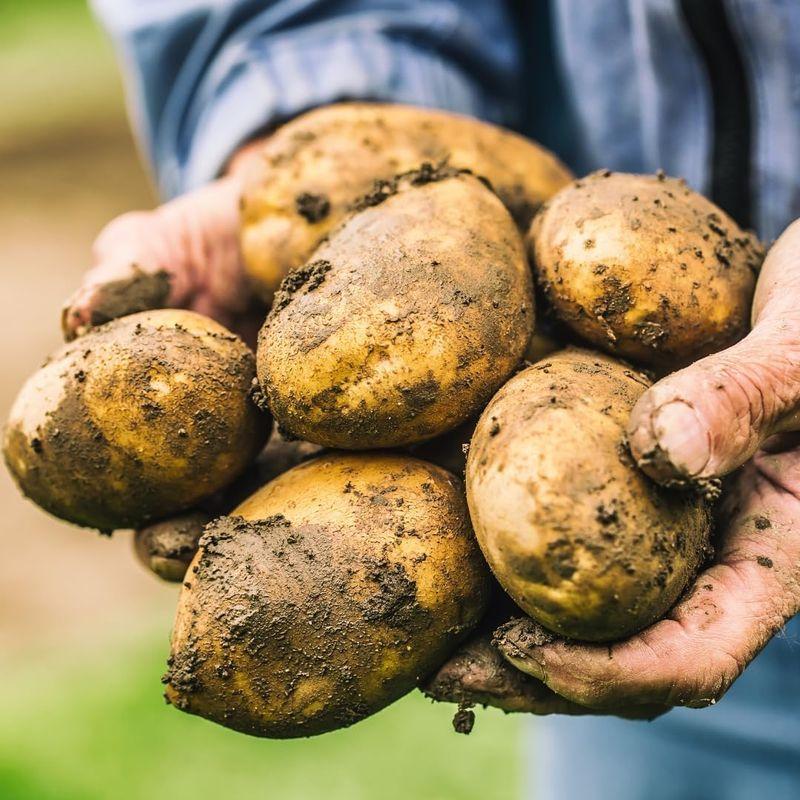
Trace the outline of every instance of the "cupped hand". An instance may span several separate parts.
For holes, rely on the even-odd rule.
[[[462,708],[469,708],[475,705],[489,705],[507,712],[525,712],[542,716],[556,714],[575,716],[599,713],[588,707],[564,698],[502,657],[496,643],[503,640],[505,630],[514,630],[521,624],[526,626],[527,642],[542,641],[542,629],[528,620],[514,619],[499,628],[497,641],[493,641],[491,633],[481,633],[464,645],[431,677],[421,687],[426,696],[437,701],[456,703]],[[630,719],[653,719],[668,710],[663,705],[631,703],[607,709],[603,713]]]
[[[254,299],[244,273],[239,246],[239,202],[245,177],[260,147],[260,142],[254,142],[241,149],[232,160],[225,176],[152,210],[126,213],[110,222],[97,237],[92,250],[92,266],[85,274],[78,289],[66,303],[62,313],[62,326],[65,338],[70,339],[116,316],[157,307],[180,307],[198,311],[251,338],[257,321]]]
[[[705,706],[718,701],[762,648],[800,609],[800,222],[795,222],[775,244],[764,263],[755,295],[752,332],[740,343],[663,379],[643,395],[632,414],[628,432],[632,451],[642,469],[660,482],[690,484],[727,476],[720,506],[714,560],[667,617],[626,641],[593,646],[543,638],[534,622],[523,618],[501,628],[494,644],[509,663],[541,682],[561,700],[595,712],[629,716],[625,709],[646,707]],[[476,692],[476,701],[508,707],[509,697]],[[529,703],[526,709],[536,713],[565,712],[550,699],[547,704]]]
[[[613,713],[619,706],[647,704],[700,707],[717,702],[756,655],[793,615],[800,611],[800,521],[800,458],[796,452],[759,453],[737,476],[723,504],[727,526],[717,542],[716,562],[698,577],[692,589],[663,620],[625,641],[608,645],[588,645],[557,641],[538,646],[530,640],[530,620],[521,620],[503,632],[497,646],[510,663],[538,679],[563,698],[594,709]]]

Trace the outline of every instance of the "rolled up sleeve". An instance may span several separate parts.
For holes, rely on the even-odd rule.
[[[215,178],[238,146],[258,133],[307,109],[339,100],[356,99],[411,103],[452,110],[514,125],[518,51],[504,3],[467,0],[290,0],[268,2],[205,0],[93,0],[93,7],[113,37],[123,66],[129,107],[134,128],[165,197],[172,197]]]

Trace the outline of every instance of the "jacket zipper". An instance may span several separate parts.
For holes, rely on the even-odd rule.
[[[706,68],[713,102],[713,137],[710,190],[711,199],[743,227],[752,227],[752,130],[750,89],[741,52],[730,25],[723,0],[679,0],[682,15]]]

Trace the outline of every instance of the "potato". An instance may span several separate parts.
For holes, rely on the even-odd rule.
[[[734,343],[746,333],[757,272],[764,254],[758,239],[743,230],[717,206],[686,187],[685,182],[659,175],[633,175],[603,171],[574,182],[554,196],[536,217],[531,228],[529,242],[536,278],[555,314],[583,339],[601,348],[656,368],[671,370]]]
[[[134,550],[141,563],[159,577],[170,582],[182,582],[188,566],[197,551],[204,526],[214,517],[228,512],[266,483],[291,468],[311,458],[320,452],[320,447],[304,441],[286,441],[275,431],[255,462],[232,484],[203,501],[196,510],[179,514],[136,531],[134,537]]]
[[[333,448],[362,449],[400,446],[428,439],[452,428],[478,412],[516,366],[531,334],[534,310],[531,278],[520,237],[504,205],[477,178],[448,169],[415,171],[392,182],[392,193],[366,197],[361,211],[353,215],[314,253],[313,260],[285,280],[260,335],[257,356],[258,377],[274,416],[283,429],[300,438]]]
[[[522,609],[552,632],[579,640],[606,641],[626,637],[656,621],[674,604],[704,559],[710,536],[710,511],[707,502],[697,494],[660,487],[637,469],[627,449],[624,432],[630,410],[649,384],[648,379],[609,357],[577,349],[561,351],[519,373],[500,390],[482,414],[472,440],[467,463],[467,493],[471,517],[481,548],[499,582]]]
[[[135,314],[104,325],[58,350],[24,385],[11,411],[5,433],[4,452],[8,466],[23,492],[46,511],[77,524],[107,530],[137,526],[188,508],[234,480],[262,448],[270,420],[256,409],[248,396],[255,373],[254,355],[239,339],[208,318],[188,311],[163,310]]]
[[[142,565],[167,582],[182,582],[187,569],[198,549],[198,543],[205,526],[210,520],[209,516],[201,510],[182,514],[146,527],[135,532],[134,539],[135,552]]]
[[[172,638],[172,652],[166,677],[166,699],[179,708],[249,734],[279,738],[309,736],[349,725],[395,701],[438,667],[481,617],[488,597],[490,578],[473,537],[460,482],[444,470],[400,454],[327,454],[290,470],[261,489],[232,513],[208,525],[181,596]]]
[[[261,296],[269,303],[280,282],[291,270],[304,264],[321,240],[347,215],[354,200],[369,191],[374,180],[388,180],[427,161],[466,168],[487,177],[524,231],[540,204],[571,179],[569,171],[547,150],[515,134],[468,117],[413,106],[347,103],[329,106],[302,115],[275,132],[264,149],[263,169],[253,177],[242,201],[242,249],[247,270]]]

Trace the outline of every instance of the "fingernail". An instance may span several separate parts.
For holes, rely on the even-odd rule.
[[[544,657],[539,653],[539,648],[532,644],[530,635],[528,633],[528,627],[534,626],[534,632],[538,632],[538,626],[527,620],[523,624],[515,620],[500,627],[496,632],[493,642],[507,661],[520,670],[543,682],[546,680],[546,673],[544,669]]]
[[[658,407],[651,416],[651,425],[656,442],[662,451],[665,458],[674,468],[679,475],[687,477],[695,477],[701,474],[708,464],[711,455],[709,433],[693,406],[681,400],[675,400]]]
[[[501,650],[506,660],[519,670],[546,684],[546,672],[533,653],[523,653],[518,650],[501,646]]]

